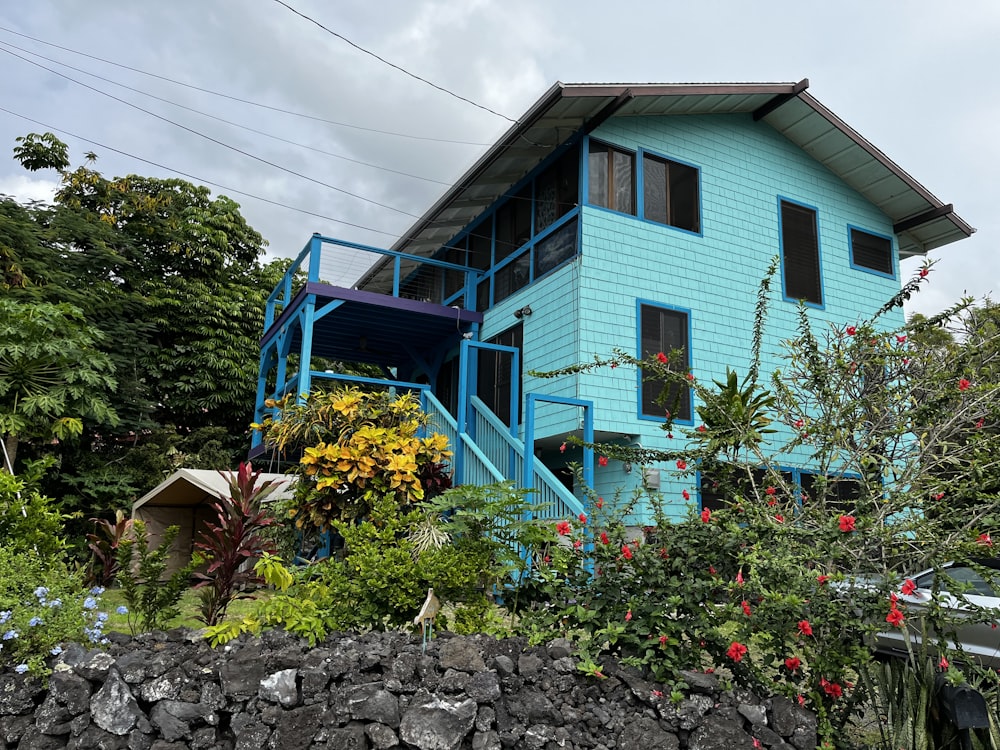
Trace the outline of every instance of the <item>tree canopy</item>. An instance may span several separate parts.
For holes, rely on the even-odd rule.
[[[77,443],[52,447],[37,430],[21,448],[25,458],[55,451],[61,461],[60,488],[47,487],[54,496],[70,498],[94,511],[125,505],[160,480],[164,465],[140,449],[154,443],[159,452],[197,458],[203,453],[191,437],[206,434],[212,444],[202,458],[214,464],[229,464],[245,449],[248,422],[252,416],[258,352],[265,300],[288,261],[262,262],[266,242],[243,218],[235,201],[180,179],[138,176],[105,177],[94,168],[95,154],[86,154],[88,163],[71,170],[67,146],[49,133],[19,138],[14,156],[29,170],[56,169],[61,181],[53,203],[22,204],[0,196],[0,281],[5,297],[22,305],[54,305],[90,335],[106,366],[100,372],[115,383],[107,392],[107,411],[80,410],[81,427]],[[89,487],[86,498],[74,494],[83,486]]]

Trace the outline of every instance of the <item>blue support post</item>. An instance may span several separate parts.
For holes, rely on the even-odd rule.
[[[304,404],[311,391],[311,364],[313,327],[315,320],[316,295],[310,294],[307,298],[303,309],[300,315],[300,322],[302,327],[299,366],[299,381],[298,385],[296,403]]]
[[[322,247],[323,245],[322,236],[318,234],[314,234],[310,240],[310,252],[308,278],[308,282],[319,282],[320,263],[322,254]]]

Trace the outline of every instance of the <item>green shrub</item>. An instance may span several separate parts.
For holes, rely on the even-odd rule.
[[[30,551],[44,558],[60,556],[66,548],[64,537],[64,516],[55,509],[53,500],[39,494],[31,482],[0,469],[0,546],[10,550]],[[34,466],[30,466],[25,470],[30,479],[31,470],[39,471],[49,466],[51,462],[34,462]]]
[[[178,602],[188,587],[191,574],[200,561],[197,557],[168,577],[166,571],[171,547],[179,532],[179,527],[171,526],[166,529],[162,541],[154,548],[150,547],[146,526],[142,521],[134,520],[133,525],[134,535],[120,543],[118,549],[118,570],[117,579],[127,605],[129,626],[132,634],[163,628],[168,622],[179,614]]]
[[[100,599],[103,589],[96,588],[87,593],[81,576],[58,558],[44,558],[32,552],[0,547],[0,665],[13,666],[17,671],[43,675],[47,670],[46,660],[61,651],[70,641],[97,645],[105,641],[103,630],[108,615],[100,610]]]

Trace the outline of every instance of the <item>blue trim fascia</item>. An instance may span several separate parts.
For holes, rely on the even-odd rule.
[[[777,199],[777,206],[779,255],[781,264],[782,300],[796,304],[801,303],[808,307],[815,309],[825,310],[825,302],[827,298],[824,283],[820,215],[818,207],[808,203],[778,194]],[[806,208],[814,212],[816,225],[817,251],[817,260],[820,290],[821,297],[823,301],[819,303],[789,297],[786,292],[782,221],[781,204],[784,202]]]
[[[640,298],[636,298],[636,343],[637,359],[642,360],[641,306],[646,305],[685,314],[688,328],[687,363],[689,371],[693,373],[694,367],[693,315],[691,309],[665,303]],[[642,410],[642,388],[643,380],[641,367],[637,367],[637,416],[638,420],[666,424],[667,418],[644,414]],[[693,427],[695,414],[695,398],[694,389],[689,386],[691,414],[689,418],[673,418],[672,423]]]
[[[862,227],[848,223],[847,228],[849,267],[855,270],[894,280],[898,278],[898,251],[894,237]],[[890,274],[860,265],[855,264],[854,258],[852,234],[852,230],[864,233],[879,238],[888,240],[890,244],[890,259],[893,270]]]
[[[645,223],[683,233],[691,236],[704,237],[704,221],[702,189],[702,168],[696,164],[669,156],[660,152],[640,147],[637,151],[637,189],[637,212],[635,218]],[[642,158],[646,153],[655,158],[689,167],[696,170],[697,174],[698,220],[699,231],[695,232],[669,224],[654,221],[645,218],[644,193],[644,168],[642,164]]]

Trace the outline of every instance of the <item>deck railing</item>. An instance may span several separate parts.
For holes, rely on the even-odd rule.
[[[461,303],[467,309],[473,309],[476,296],[476,286],[483,272],[464,265],[336,239],[315,234],[292,263],[269,296],[266,305],[265,332],[291,303],[294,296],[305,283],[324,283],[343,288],[364,290],[392,296],[451,305]]]

